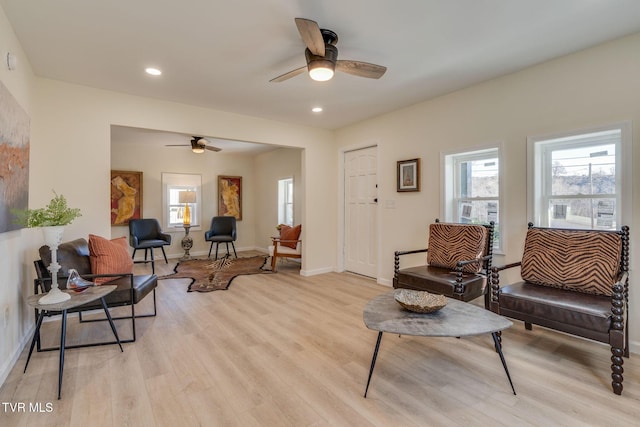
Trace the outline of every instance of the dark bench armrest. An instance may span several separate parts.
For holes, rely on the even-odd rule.
[[[499,272],[512,268],[521,266],[521,261],[510,263],[505,265],[499,266],[492,266],[490,274],[490,298],[491,304],[498,303],[498,296],[500,288],[499,276]]]
[[[425,248],[426,249],[422,249],[403,251],[395,251],[394,254],[394,279],[397,279],[397,274],[400,268],[400,256],[419,253],[425,253],[429,250]]]
[[[461,271],[464,266],[470,264],[484,262],[492,258],[492,255],[485,255],[487,256],[478,257],[474,259],[468,260],[462,260],[457,262],[456,266],[455,271]],[[490,272],[487,272],[488,276]]]

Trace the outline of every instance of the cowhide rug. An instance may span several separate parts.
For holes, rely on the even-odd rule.
[[[233,279],[239,275],[271,273],[273,271],[261,269],[266,264],[267,256],[255,256],[244,258],[234,258],[226,257],[218,260],[202,259],[187,260],[179,262],[174,269],[174,273],[159,277],[159,279],[165,279],[188,278],[192,280],[188,288],[188,292],[208,292],[218,290],[226,290],[230,285]]]

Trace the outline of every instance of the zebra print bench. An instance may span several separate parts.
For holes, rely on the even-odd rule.
[[[490,310],[498,314],[523,321],[526,329],[531,330],[533,324],[609,344],[611,348],[612,389],[614,393],[620,395],[623,388],[623,357],[629,357],[628,329],[628,312],[629,227],[625,226],[619,231],[574,230],[535,227],[529,222],[522,261],[492,268],[490,299]],[[522,282],[500,287],[500,271],[520,266]]]

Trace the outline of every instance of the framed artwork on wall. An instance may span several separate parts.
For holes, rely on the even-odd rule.
[[[30,117],[1,81],[0,84],[0,213],[0,233],[19,229],[23,226],[15,222],[16,218],[12,210],[23,210],[28,208],[29,188]]]
[[[233,216],[238,220],[242,220],[242,176],[218,176],[218,216]]]
[[[111,225],[116,226],[127,225],[130,219],[138,219],[142,218],[142,172],[128,171],[119,171],[111,170],[111,198],[110,202],[111,210]]]
[[[397,163],[397,192],[407,192],[420,191],[420,159],[414,159],[399,161]]]

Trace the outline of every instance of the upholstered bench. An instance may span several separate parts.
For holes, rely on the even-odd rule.
[[[115,273],[105,274],[100,271],[98,275],[93,272],[90,257],[89,245],[86,239],[81,238],[60,244],[57,251],[57,257],[60,268],[57,275],[59,287],[65,289],[70,269],[75,269],[84,279],[104,284],[117,285],[117,289],[104,298],[108,307],[131,306],[130,315],[112,318],[117,319],[130,319],[132,323],[132,338],[121,340],[121,342],[132,342],[136,340],[135,318],[156,316],[156,301],[155,290],[157,286],[157,278],[156,274],[146,275],[136,275],[132,273]],[[49,292],[51,285],[51,278],[50,273],[47,269],[51,262],[51,253],[49,247],[45,245],[38,249],[41,259],[34,261],[37,277],[34,281],[34,294]],[[137,315],[134,306],[151,293],[153,294],[153,312],[149,314]],[[97,309],[102,310],[102,307],[98,301],[80,306],[70,311],[79,312],[82,322],[82,312]]]
[[[628,277],[629,255],[629,228],[625,226],[621,231],[607,231],[560,229],[535,227],[530,223],[526,238],[522,261],[492,268],[490,309],[498,314],[523,321],[529,331],[533,324],[609,344],[612,352],[612,386],[614,393],[621,394],[623,377],[623,357],[629,357],[628,322]],[[499,272],[520,265],[522,281],[506,286],[500,286]]]
[[[489,302],[487,279],[491,269],[494,235],[494,222],[485,225],[474,224],[442,223],[437,218],[435,223],[429,225],[428,249],[422,249],[406,251],[395,251],[394,256],[394,270],[393,287],[410,289],[439,294],[467,302],[484,295],[485,299],[485,307],[488,308]],[[419,253],[427,252],[427,265],[400,268],[400,256]]]

